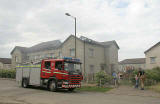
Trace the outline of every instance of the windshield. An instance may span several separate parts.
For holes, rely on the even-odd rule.
[[[69,71],[77,72],[81,72],[81,64],[75,63],[69,63],[65,62],[64,65],[64,70],[68,71],[71,72]]]

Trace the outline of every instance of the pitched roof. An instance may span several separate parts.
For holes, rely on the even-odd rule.
[[[93,40],[87,38],[87,39],[81,38],[85,36],[81,36],[80,38],[76,37],[77,40],[84,42],[85,41],[85,43],[92,44],[92,45],[100,45],[100,46],[103,46],[102,44]],[[61,46],[72,37],[75,38],[75,36],[74,35],[71,35],[61,44]],[[86,38],[86,37],[85,38]]]
[[[94,44],[104,46],[104,47],[109,46],[113,44],[119,49],[120,49],[118,45],[115,40],[102,42],[95,41],[86,37],[82,36],[79,38],[79,39],[86,42],[90,44]]]
[[[70,35],[62,44],[60,40],[55,40],[41,43],[28,48],[27,47],[23,47],[17,46],[12,50],[11,54],[13,53],[15,49],[19,49],[22,53],[29,53],[41,51],[56,49],[62,46],[69,38],[74,37],[75,39],[75,36],[74,35]],[[104,47],[108,46],[112,44],[115,44],[119,50],[119,47],[115,40],[111,41],[103,42],[99,42],[89,39],[85,37],[86,38],[85,40],[80,37],[81,38],[76,37],[76,39],[81,41],[84,42],[84,41],[89,44],[98,45]]]
[[[106,46],[108,45],[115,44],[118,49],[120,49],[116,41],[114,40],[111,41],[101,42],[99,42],[103,45],[107,45]]]
[[[36,45],[29,48],[28,47],[28,52],[35,52],[39,51],[50,50],[58,48],[61,44],[60,40],[54,40],[52,41],[44,42]]]
[[[0,62],[4,64],[11,64],[11,59],[9,58],[0,58]]]
[[[158,42],[158,43],[154,45],[144,52],[145,53],[146,53],[151,50],[155,47],[159,45],[160,45],[160,42]]]
[[[61,44],[60,40],[53,40],[55,41],[50,41],[41,43],[28,48],[27,47],[23,47],[17,46],[12,50],[11,55],[15,49],[19,49],[22,53],[29,53],[41,51],[50,50],[58,48]]]
[[[120,64],[145,64],[145,58],[134,58],[132,59],[126,59],[122,61],[120,61]]]

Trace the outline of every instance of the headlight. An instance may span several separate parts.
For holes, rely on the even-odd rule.
[[[63,82],[63,84],[68,84],[68,82]]]

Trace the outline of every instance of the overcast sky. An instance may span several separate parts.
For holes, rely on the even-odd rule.
[[[15,46],[22,46],[29,47],[36,44],[41,42],[59,39],[59,40],[64,41],[70,34],[74,34],[74,20],[71,18],[66,16],[65,13],[67,12],[77,17],[77,32],[78,36],[82,35],[90,38],[97,41],[105,41],[116,40],[120,48],[119,53],[119,61],[128,58],[132,58],[145,57],[144,52],[153,45],[160,41],[160,0],[0,0],[0,57],[11,57],[10,53]]]

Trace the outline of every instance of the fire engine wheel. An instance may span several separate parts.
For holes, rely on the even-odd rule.
[[[22,86],[23,88],[27,88],[28,87],[28,83],[26,79],[25,78],[22,82]]]
[[[69,88],[68,91],[74,91],[75,88]]]
[[[49,90],[53,92],[57,90],[55,81],[50,81],[49,86]]]

